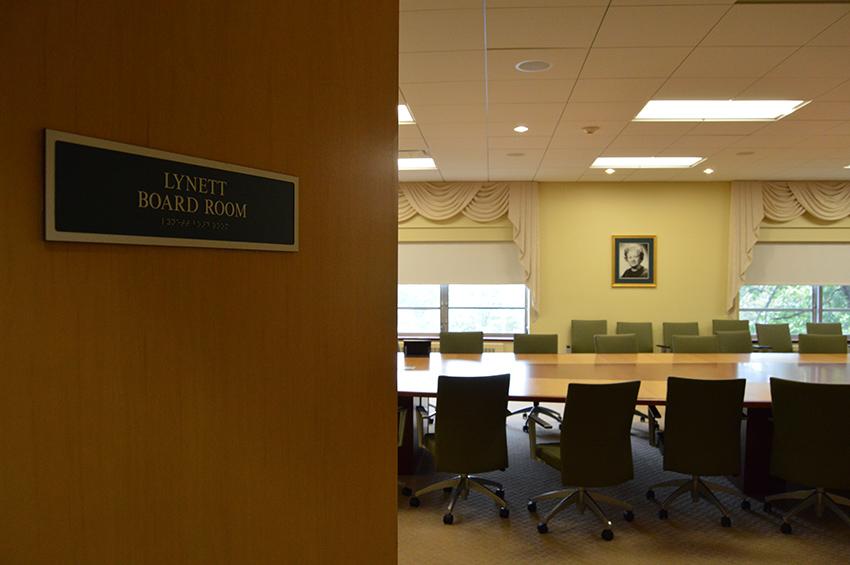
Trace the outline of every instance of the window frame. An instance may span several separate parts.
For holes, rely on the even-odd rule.
[[[823,316],[824,312],[846,312],[850,313],[850,307],[846,308],[824,308],[823,293],[825,287],[840,286],[846,286],[848,285],[825,284],[780,284],[764,284],[744,285],[742,289],[747,286],[790,286],[809,287],[811,294],[811,308],[806,307],[794,308],[746,308],[738,306],[738,319],[746,319],[741,317],[741,312],[810,312],[810,323],[823,323]],[[739,290],[739,305],[741,294]],[[799,334],[791,334],[796,337]]]

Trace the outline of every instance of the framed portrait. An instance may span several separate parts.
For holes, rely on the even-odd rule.
[[[657,245],[656,236],[644,235],[613,235],[612,240],[613,255],[612,268],[612,287],[656,287],[657,281],[656,271],[657,257]]]

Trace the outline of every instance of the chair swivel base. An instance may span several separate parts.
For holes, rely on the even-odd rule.
[[[667,481],[654,485],[647,491],[646,496],[649,500],[655,500],[655,488],[677,487],[661,504],[661,508],[658,513],[659,519],[666,519],[671,505],[677,498],[686,493],[690,493],[692,502],[696,502],[701,498],[705,499],[717,508],[722,513],[721,526],[726,527],[731,527],[731,519],[725,507],[715,495],[714,491],[735,495],[740,494],[735,489],[702,480],[699,476],[693,476],[689,479],[683,479]],[[750,507],[750,503],[746,498],[741,501],[741,508],[747,511]]]
[[[478,476],[466,474],[461,474],[452,478],[434,483],[415,492],[413,497],[409,499],[409,505],[417,508],[420,504],[419,496],[440,490],[451,491],[452,495],[448,508],[448,512],[443,516],[443,523],[450,526],[454,520],[453,510],[459,498],[467,499],[470,491],[475,491],[483,494],[494,500],[499,509],[499,516],[506,519],[509,515],[509,510],[504,499],[504,488],[500,483]]]
[[[544,500],[560,499],[556,505],[543,519],[537,526],[538,532],[543,534],[548,532],[548,523],[555,516],[570,506],[575,504],[580,513],[584,513],[585,509],[589,508],[603,523],[605,527],[600,535],[604,540],[609,541],[613,539],[614,535],[611,528],[612,524],[600,507],[599,502],[619,507],[624,509],[624,519],[631,522],[634,518],[633,507],[626,502],[598,493],[593,493],[582,487],[574,489],[563,489],[544,493],[534,497],[529,500],[527,507],[530,512],[535,512],[537,508],[537,503]]]
[[[839,506],[850,507],[850,500],[841,496],[827,492],[822,488],[816,489],[788,492],[765,497],[765,503],[764,508],[765,512],[771,512],[773,501],[782,500],[799,500],[801,501],[788,511],[782,514],[782,522],[780,529],[783,533],[788,534],[792,533],[790,518],[811,506],[815,506],[817,518],[822,518],[824,508],[828,508],[842,519],[850,527],[850,517]]]
[[[561,416],[557,411],[544,407],[539,406],[539,402],[534,402],[533,406],[528,406],[523,408],[509,413],[509,416],[520,414],[523,414],[524,418],[532,420],[538,425],[546,429],[551,429],[552,426],[541,418],[540,415],[545,415],[560,423],[562,420]],[[523,432],[528,432],[528,424],[526,423],[523,427]]]

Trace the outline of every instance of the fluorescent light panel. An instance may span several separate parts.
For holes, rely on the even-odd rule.
[[[650,100],[632,121],[679,121],[692,122],[759,121],[777,121],[809,103],[811,101],[793,100]]]
[[[434,159],[429,157],[425,158],[418,157],[420,158],[398,158],[398,170],[402,171],[407,170],[436,170],[437,168]]]
[[[403,125],[411,124],[415,124],[415,121],[408,107],[403,104],[398,104],[398,124]]]
[[[597,157],[590,168],[605,169],[609,168],[616,169],[659,169],[682,168],[689,168],[704,160],[704,157]]]

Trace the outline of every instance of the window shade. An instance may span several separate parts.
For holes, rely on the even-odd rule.
[[[398,245],[398,284],[439,284],[444,283],[467,284],[505,284],[524,283],[523,271],[518,259],[516,246],[511,242],[476,242],[472,243],[404,243]]]
[[[745,276],[746,284],[850,284],[850,243],[784,244],[757,243],[754,247],[752,262]]]

